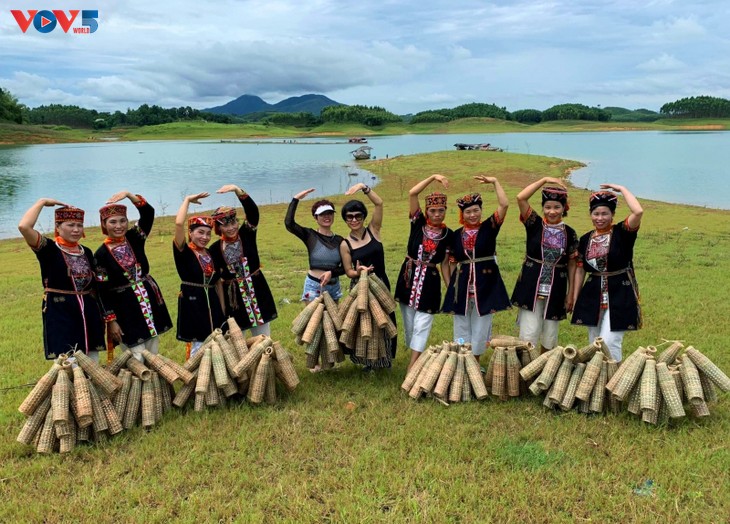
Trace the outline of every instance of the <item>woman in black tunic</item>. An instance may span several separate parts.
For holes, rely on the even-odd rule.
[[[612,357],[617,361],[622,361],[622,342],[625,331],[640,329],[642,322],[638,286],[634,275],[633,250],[643,214],[643,208],[633,194],[625,187],[614,184],[601,184],[602,191],[593,193],[589,200],[591,219],[595,229],[580,237],[578,249],[579,255],[575,278],[574,291],[575,303],[571,323],[589,327],[589,343],[599,336],[603,338],[610,350]],[[618,199],[615,193],[621,193],[629,208],[629,217],[617,224],[612,224]]]
[[[524,188],[516,197],[520,211],[520,221],[524,224],[526,233],[526,255],[511,298],[512,304],[520,308],[518,323],[520,327],[520,339],[532,342],[536,346],[540,346],[543,352],[554,348],[558,342],[559,321],[566,318],[573,308],[573,297],[572,288],[575,273],[578,241],[576,231],[562,221],[568,210],[568,197],[566,188],[560,179],[545,177]],[[553,184],[553,187],[544,187],[542,191],[542,217],[529,205],[529,197],[546,184]]]
[[[270,335],[270,321],[277,317],[275,302],[268,284],[262,272],[257,245],[257,229],[259,222],[259,209],[251,197],[237,185],[229,184],[220,188],[217,193],[234,192],[244,209],[245,219],[239,226],[235,208],[224,206],[217,209],[212,216],[215,222],[214,230],[221,238],[211,245],[210,253],[223,281],[226,315],[234,317],[241,330],[250,329],[253,337],[260,334]]]
[[[383,201],[373,189],[363,183],[358,183],[344,194],[351,195],[361,190],[368,198],[374,206],[373,216],[366,227],[365,220],[368,214],[366,206],[360,200],[351,200],[342,207],[341,214],[350,230],[348,237],[344,239],[340,247],[340,251],[345,272],[351,279],[351,290],[358,281],[361,269],[367,269],[382,280],[390,291],[390,282],[386,272],[383,246],[380,236],[383,214]],[[350,354],[350,358],[354,363],[366,365],[365,369],[390,367],[392,361],[395,357],[397,342],[397,336],[392,338],[385,336],[385,345],[388,356],[377,361],[368,361]],[[395,324],[396,320],[395,313],[391,313],[390,318]]]
[[[100,210],[100,222],[102,231],[106,236],[103,244],[95,252],[100,293],[106,310],[109,336],[113,342],[120,343],[122,350],[129,349],[138,360],[143,361],[142,351],[146,349],[154,354],[158,353],[159,335],[171,329],[172,322],[159,287],[149,273],[149,263],[145,251],[145,243],[151,231],[154,220],[154,209],[144,198],[126,191],[114,194]],[[127,215],[127,207],[117,203],[126,197],[139,211],[140,220],[130,229]],[[108,350],[113,354],[113,345]]]
[[[215,328],[221,327],[225,319],[222,286],[212,258],[206,247],[210,240],[214,220],[208,216],[194,216],[185,221],[190,203],[199,204],[200,200],[210,195],[206,192],[186,196],[176,216],[173,249],[175,264],[181,282],[178,305],[177,339],[188,342],[188,357],[193,355]],[[185,227],[186,223],[190,241],[186,243]]]
[[[93,255],[90,249],[78,243],[84,235],[84,211],[49,198],[41,198],[23,215],[18,228],[26,242],[35,253],[40,265],[44,290],[42,307],[44,352],[47,360],[55,359],[61,354],[80,350],[98,362],[98,352],[104,350],[104,323],[101,309],[96,297],[96,287]],[[36,230],[35,225],[44,207],[60,206],[55,211],[55,237],[52,241]]]
[[[448,179],[442,175],[434,174],[415,185],[409,192],[409,215],[411,223],[406,257],[401,267],[396,285],[395,298],[400,304],[403,321],[406,344],[411,350],[408,368],[421,356],[427,344],[435,314],[441,310],[441,278],[448,287],[449,277],[447,251],[453,232],[447,228],[444,222],[447,198],[445,194],[437,192],[425,196],[425,214],[421,209],[418,196],[432,182],[437,181],[448,190]],[[441,277],[438,273],[441,266]]]

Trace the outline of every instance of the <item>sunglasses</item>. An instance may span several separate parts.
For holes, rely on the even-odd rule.
[[[363,213],[347,213],[345,216],[345,220],[349,222],[350,221],[361,221],[364,217]]]

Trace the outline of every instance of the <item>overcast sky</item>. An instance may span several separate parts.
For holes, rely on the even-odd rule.
[[[662,0],[447,1],[237,0],[178,0],[66,1],[8,0],[0,11],[0,84],[29,107],[52,103],[70,104],[107,111],[124,110],[146,103],[165,107],[190,106],[200,109],[223,104],[243,94],[256,94],[269,103],[308,93],[322,94],[345,104],[380,105],[398,115],[474,102],[494,103],[511,111],[529,108],[541,109],[567,102],[659,110],[662,104],[687,96],[706,95],[730,98],[730,3],[725,0],[682,1]],[[46,35],[31,27],[23,34],[10,9],[98,9],[98,30],[92,34],[65,34],[59,26]],[[81,14],[73,25],[81,28]]]

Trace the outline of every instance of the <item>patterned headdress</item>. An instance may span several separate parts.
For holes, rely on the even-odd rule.
[[[220,226],[235,222],[236,218],[236,209],[228,206],[220,206],[212,213],[211,217],[214,221],[214,229],[216,234],[220,236],[221,234]]]
[[[615,193],[607,191],[599,191],[591,194],[589,200],[589,205],[591,213],[596,207],[604,206],[608,207],[613,214],[615,212],[617,205],[618,199]]]
[[[205,227],[213,228],[214,224],[213,218],[209,216],[204,216],[193,216],[188,219],[188,230],[192,231],[198,227],[204,226]]]
[[[85,213],[82,209],[71,206],[63,206],[55,209],[55,223],[70,221],[83,222]]]
[[[478,205],[481,209],[483,201],[480,193],[472,193],[466,195],[463,197],[456,200],[457,205],[462,212],[465,209],[474,205]]]
[[[99,211],[100,217],[100,224],[102,232],[105,236],[108,234],[105,222],[107,219],[113,216],[120,216],[127,217],[127,208],[125,205],[114,203],[102,207]]]
[[[567,215],[567,212],[570,208],[568,200],[568,195],[566,190],[562,188],[558,187],[545,187],[542,191],[542,205],[544,206],[546,202],[551,201],[556,201],[562,204],[564,208],[563,216]]]
[[[425,202],[426,210],[432,207],[446,207],[447,203],[447,197],[445,194],[438,192],[433,192],[425,197]]]

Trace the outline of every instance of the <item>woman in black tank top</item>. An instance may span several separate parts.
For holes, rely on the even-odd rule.
[[[390,283],[385,269],[384,250],[380,237],[383,213],[383,200],[369,187],[363,183],[358,183],[344,194],[351,195],[361,190],[367,196],[374,206],[374,211],[369,223],[365,227],[365,220],[369,212],[364,203],[358,200],[351,200],[342,207],[341,214],[350,231],[341,244],[340,251],[345,272],[351,279],[351,289],[357,281],[361,270],[366,268],[381,279],[390,291]],[[354,363],[365,365],[366,370],[377,368],[390,367],[391,361],[395,356],[397,341],[397,337],[384,339],[390,356],[375,361],[359,358],[350,353],[350,358]],[[390,316],[394,323],[397,321],[393,312]]]

